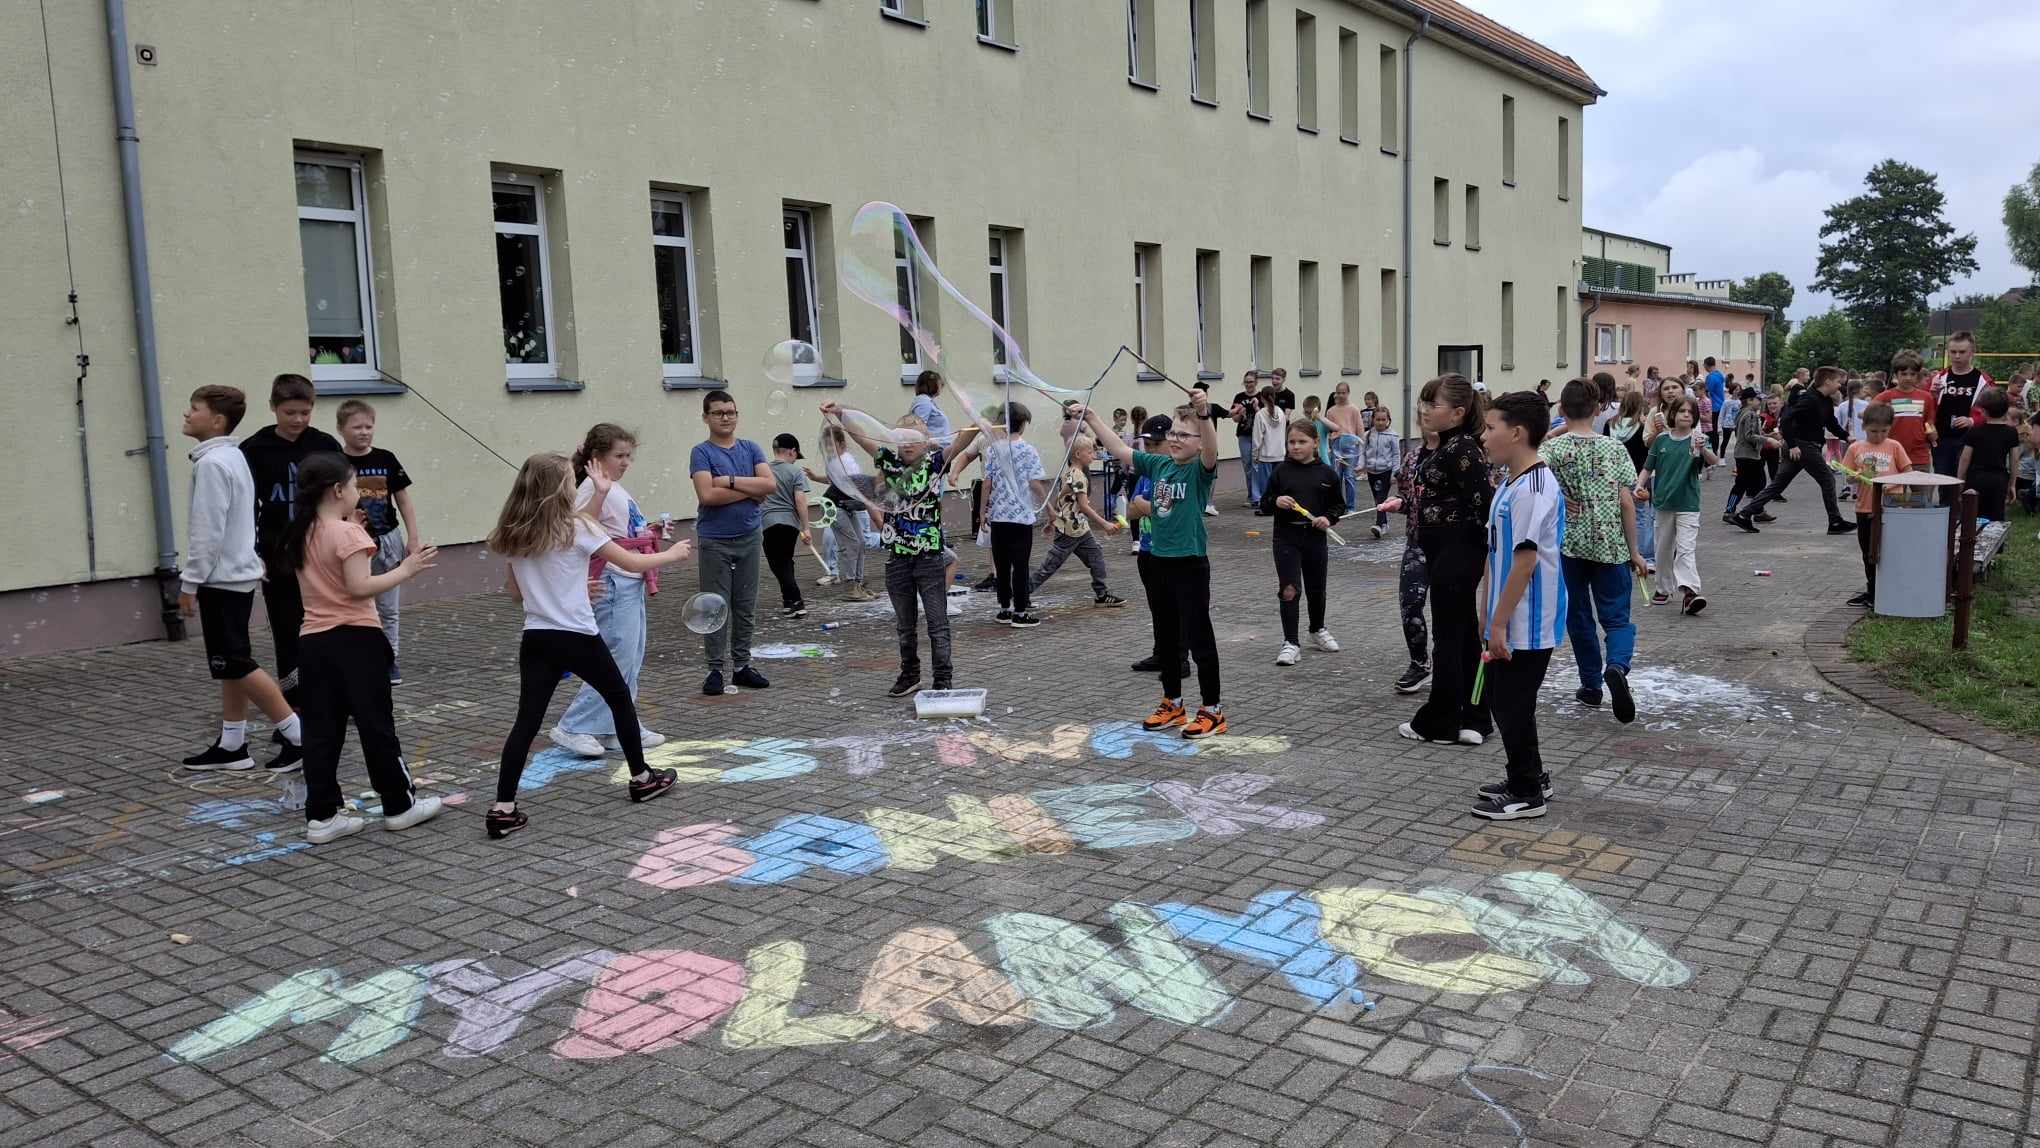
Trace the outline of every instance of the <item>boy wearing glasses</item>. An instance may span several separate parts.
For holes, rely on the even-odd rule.
[[[722,670],[726,649],[734,670],[733,685],[761,690],[771,683],[751,665],[751,648],[762,553],[761,502],[778,487],[763,450],[755,442],[737,438],[738,408],[731,394],[719,389],[708,392],[703,399],[703,417],[709,438],[693,447],[689,467],[699,506],[696,531],[700,591],[722,596],[728,605],[728,625],[703,637],[708,671],[701,692],[712,697],[726,692]]]

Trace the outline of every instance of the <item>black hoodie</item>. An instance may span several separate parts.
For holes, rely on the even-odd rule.
[[[259,429],[240,444],[253,478],[255,487],[255,521],[258,552],[267,560],[292,517],[297,468],[308,455],[320,452],[342,453],[341,443],[325,432],[308,426],[294,442],[282,439],[273,424]]]

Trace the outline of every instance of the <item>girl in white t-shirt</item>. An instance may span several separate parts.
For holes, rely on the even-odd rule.
[[[509,559],[508,592],[523,603],[525,620],[519,653],[520,692],[517,716],[501,755],[496,800],[487,813],[486,828],[491,839],[504,837],[528,824],[527,816],[516,808],[517,787],[542,719],[563,674],[573,673],[596,691],[622,730],[640,730],[632,693],[600,635],[589,594],[588,564],[592,556],[635,576],[689,558],[692,546],[685,540],[662,552],[638,553],[615,543],[593,517],[576,509],[579,500],[573,465],[565,455],[547,452],[531,456],[520,470],[486,545]],[[620,744],[630,767],[629,797],[635,802],[657,797],[676,783],[674,770],[648,768],[639,739],[625,737]],[[598,466],[588,470],[595,505],[600,506],[614,487],[605,469]]]
[[[614,423],[599,423],[590,428],[572,459],[578,482],[579,509],[593,518],[610,539],[620,541],[624,548],[647,552],[657,548],[646,518],[621,481],[631,466],[637,442],[633,433]],[[603,593],[593,606],[598,631],[634,699],[646,649],[648,595],[654,587],[643,576],[613,565],[605,565],[598,576]],[[579,756],[600,757],[609,749],[620,749],[620,729],[609,707],[592,687],[584,683],[550,734],[551,741]],[[638,732],[642,749],[663,743],[665,736],[640,725]],[[597,498],[594,475],[598,470],[610,481],[607,493]]]

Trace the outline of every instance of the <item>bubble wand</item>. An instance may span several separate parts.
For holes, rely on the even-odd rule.
[[[1348,545],[1343,539],[1328,527],[1323,531],[1329,540],[1337,545],[1344,546]],[[1289,508],[1309,521],[1314,517],[1299,505],[1293,505]]]

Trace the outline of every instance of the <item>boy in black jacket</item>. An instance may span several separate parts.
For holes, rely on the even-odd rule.
[[[1318,430],[1314,422],[1299,420],[1288,425],[1285,444],[1286,457],[1270,471],[1261,502],[1261,513],[1274,516],[1273,549],[1280,589],[1284,641],[1275,663],[1281,666],[1294,666],[1300,658],[1298,597],[1301,592],[1309,598],[1310,637],[1319,650],[1336,653],[1341,647],[1325,627],[1326,586],[1328,555],[1326,534],[1346,511],[1341,477],[1318,458]]]
[[[1787,458],[1775,478],[1751,501],[1731,517],[1732,523],[1747,533],[1759,533],[1755,518],[1769,502],[1777,499],[1802,470],[1810,474],[1820,489],[1828,517],[1828,534],[1855,533],[1855,526],[1840,516],[1833,474],[1823,459],[1824,434],[1831,434],[1846,444],[1850,438],[1836,420],[1833,399],[1847,375],[1840,367],[1823,366],[1815,372],[1812,386],[1801,393],[1780,417],[1777,430],[1787,445]]]
[[[322,452],[344,453],[340,442],[330,435],[310,426],[315,398],[312,382],[300,374],[280,374],[273,379],[269,405],[275,417],[274,425],[261,428],[240,444],[255,483],[256,548],[269,569],[261,587],[276,656],[275,674],[287,700],[296,708],[299,637],[303,607],[295,571],[277,560],[276,548],[292,516],[298,467],[310,454]],[[298,747],[284,743],[277,758],[265,765],[274,772],[298,768]]]

